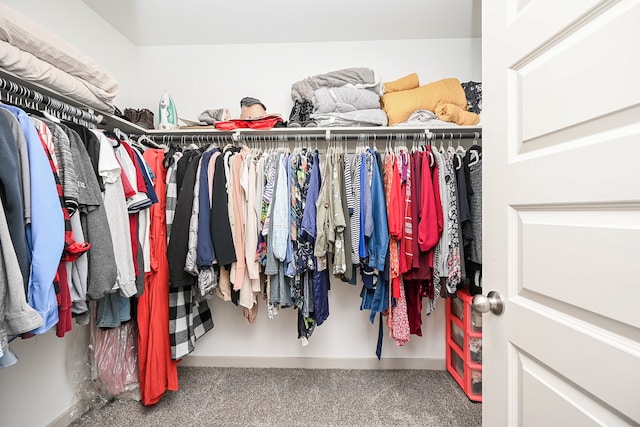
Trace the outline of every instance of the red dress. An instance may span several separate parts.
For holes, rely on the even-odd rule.
[[[138,350],[140,387],[142,403],[146,405],[152,405],[158,402],[166,390],[176,391],[178,387],[177,364],[171,357],[169,335],[169,272],[166,254],[166,171],[163,166],[164,151],[160,150],[150,149],[144,152],[143,156],[155,176],[154,187],[160,202],[151,206],[150,245],[151,271],[145,274],[145,287],[143,295],[139,298],[138,309]]]

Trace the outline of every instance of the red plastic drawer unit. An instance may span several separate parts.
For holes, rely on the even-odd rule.
[[[446,334],[447,346],[446,361],[447,369],[471,401],[482,402],[482,315],[471,308],[472,299],[467,290],[459,290],[456,298],[447,299],[446,310]]]

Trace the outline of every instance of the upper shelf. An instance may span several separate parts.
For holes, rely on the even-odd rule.
[[[56,99],[72,106],[80,108],[98,116],[100,127],[111,129],[117,128],[126,134],[135,135],[148,135],[154,137],[169,137],[173,140],[189,137],[231,137],[237,140],[239,136],[250,137],[305,136],[328,139],[333,135],[356,136],[362,134],[378,136],[405,134],[433,133],[439,137],[447,135],[451,137],[469,138],[481,133],[481,126],[476,126],[426,127],[395,126],[391,127],[291,127],[263,130],[244,128],[228,131],[219,130],[212,127],[190,127],[170,130],[147,129],[113,114],[91,108],[78,101],[58,93],[42,85],[24,80],[10,72],[0,69],[0,77],[13,81],[29,89],[37,91],[46,96]]]

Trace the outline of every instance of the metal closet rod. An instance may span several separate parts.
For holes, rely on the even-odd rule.
[[[90,122],[96,125],[101,121],[101,118],[84,110],[49,96],[43,94],[33,89],[31,89],[21,84],[1,76],[0,77],[0,89],[21,99],[21,100],[44,106],[47,109],[59,111],[66,115],[75,117],[86,122]]]
[[[482,139],[481,129],[458,131],[451,129],[444,130],[408,128],[391,128],[385,127],[378,129],[361,129],[355,128],[343,129],[336,129],[316,128],[300,130],[299,128],[283,128],[257,131],[253,130],[238,130],[226,132],[222,131],[214,133],[190,132],[173,132],[161,133],[156,131],[144,135],[156,142],[171,142],[194,143],[221,142],[276,142],[317,141],[324,140],[328,141],[365,138],[384,140],[388,137],[396,137],[436,139]],[[135,138],[140,135],[131,135]]]

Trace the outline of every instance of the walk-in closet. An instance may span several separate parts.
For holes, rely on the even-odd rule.
[[[8,0],[0,2],[0,196],[3,209],[0,219],[0,425],[356,425],[639,425],[640,415],[634,391],[640,377],[640,322],[634,313],[640,290],[632,267],[640,252],[640,178],[628,160],[640,157],[640,60],[630,55],[640,37],[640,4],[634,0],[580,2],[455,0],[448,2],[291,2],[213,4],[205,1]]]

